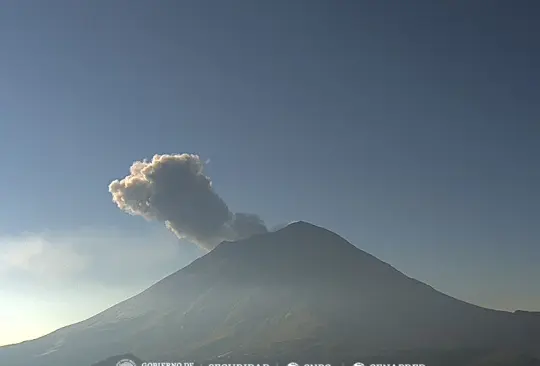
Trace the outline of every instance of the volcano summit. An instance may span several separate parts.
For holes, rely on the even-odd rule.
[[[478,307],[443,294],[425,284],[406,276],[388,264],[359,249],[331,231],[300,221],[291,224],[277,231],[258,234],[246,239],[222,243],[205,255],[184,268],[160,281],[143,292],[85,321],[63,328],[36,340],[0,348],[0,365],[19,366],[39,365],[44,366],[90,365],[115,355],[132,354],[145,360],[169,360],[204,361],[217,359],[244,360],[294,360],[347,362],[361,356],[394,355],[400,363],[406,361],[403,357],[416,357],[416,363],[441,364],[452,357],[472,363],[492,355],[515,355],[538,356],[540,341],[540,320],[536,317]],[[405,351],[407,356],[396,356]]]

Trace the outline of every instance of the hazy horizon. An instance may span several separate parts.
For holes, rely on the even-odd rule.
[[[26,2],[6,0],[0,13],[0,150],[5,158],[0,215],[0,297],[0,345],[27,340],[89,317],[142,290],[192,261],[221,239],[248,236],[261,218],[268,229],[300,219],[325,227],[402,272],[456,298],[491,309],[540,311],[540,245],[540,168],[539,52],[534,34],[539,34],[538,7],[534,2],[449,3],[381,1],[372,2],[305,0],[260,2],[162,1],[159,7],[144,1]],[[139,205],[121,203],[130,193],[125,177],[139,177],[128,170],[133,164],[160,154],[197,154],[208,180],[202,180],[201,199],[217,216],[203,215],[194,222],[169,212],[166,203],[133,213]],[[141,196],[130,202],[144,202],[145,190]]]

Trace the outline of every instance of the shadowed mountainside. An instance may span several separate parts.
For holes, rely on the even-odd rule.
[[[215,359],[221,355],[281,359],[306,356],[319,357],[314,361],[339,357],[352,359],[357,355],[374,355],[386,352],[429,349],[438,352],[467,349],[489,350],[486,354],[502,351],[538,355],[540,340],[540,318],[521,314],[486,309],[457,300],[407,276],[327,230],[304,222],[296,222],[280,230],[233,242],[224,242],[207,254],[141,293],[87,320],[64,328],[36,340],[0,348],[0,364],[14,366],[40,365],[47,366],[89,365],[112,355],[132,353],[146,360],[173,360],[198,361]]]

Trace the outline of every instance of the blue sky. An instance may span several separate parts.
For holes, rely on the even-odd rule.
[[[214,188],[233,211],[257,212],[270,227],[300,218],[330,229],[400,270],[458,298],[491,308],[540,310],[540,172],[538,165],[540,154],[540,52],[535,39],[539,7],[534,1],[449,2],[411,1],[192,1],[6,1],[0,13],[0,153],[3,157],[0,204],[0,344],[30,338],[91,315],[153,283],[201,254],[193,245],[177,241],[162,225],[124,214],[112,203],[107,184],[128,174],[131,162],[164,153],[195,153],[211,161],[205,166]]]

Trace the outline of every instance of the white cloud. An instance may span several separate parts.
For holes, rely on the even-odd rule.
[[[0,238],[0,273],[15,271],[20,271],[47,279],[54,279],[72,275],[83,271],[89,264],[90,258],[77,253],[76,249],[70,243],[52,243],[45,238],[37,235],[26,235],[21,237]]]
[[[75,281],[107,286],[147,285],[182,267],[201,253],[194,253],[192,246],[185,246],[183,250],[176,237],[163,229],[156,231],[151,230],[141,233],[136,233],[110,228],[88,228],[67,232],[51,231],[39,233],[28,233],[15,236],[0,236],[0,283],[7,279],[28,281],[32,283],[45,281],[58,284]]]
[[[0,303],[0,345],[37,337],[69,324],[86,319],[115,304],[140,292],[164,277],[181,268],[203,253],[194,245],[181,242],[170,232],[159,226],[158,230],[147,229],[126,231],[112,228],[89,228],[70,231],[50,231],[38,233],[28,233],[15,236],[0,236],[0,298],[9,300]]]

